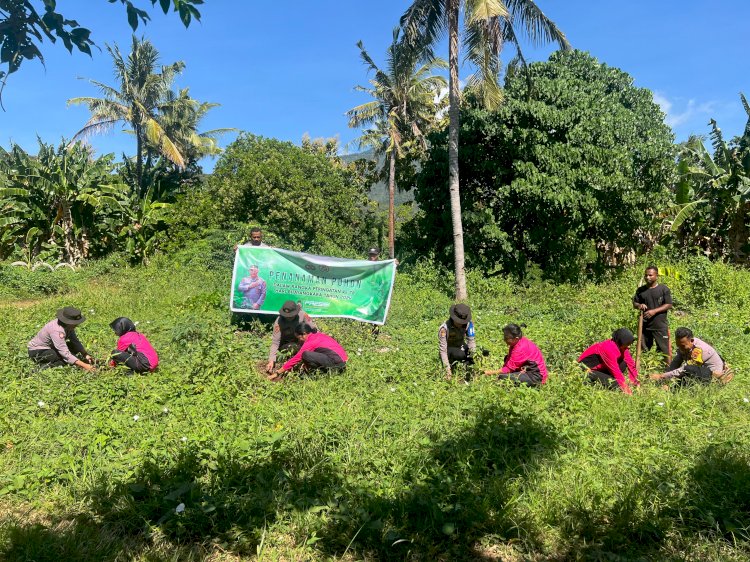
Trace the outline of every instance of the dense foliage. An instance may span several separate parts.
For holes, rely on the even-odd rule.
[[[366,194],[365,175],[358,163],[346,164],[323,148],[310,143],[305,147],[296,146],[292,143],[245,134],[232,143],[218,161],[205,192],[187,200],[186,206],[200,206],[208,216],[209,223],[228,226],[238,223],[252,223],[264,225],[287,247],[343,255],[361,255],[377,237],[377,221],[370,208]]]
[[[547,277],[558,279],[576,279],[591,263],[597,270],[626,261],[634,253],[641,253],[654,244],[659,230],[659,212],[669,200],[673,169],[672,134],[663,121],[663,116],[648,90],[635,88],[630,75],[600,63],[589,55],[578,51],[554,53],[548,62],[531,64],[527,72],[509,72],[505,90],[505,103],[496,111],[486,111],[470,103],[463,109],[460,153],[463,219],[467,233],[466,248],[468,263],[489,270],[499,267],[522,278],[532,264],[540,266]],[[417,200],[423,212],[415,226],[416,248],[429,247],[444,264],[451,261],[450,211],[446,196],[447,174],[446,135],[433,138],[433,148],[417,179]]]
[[[110,259],[80,271],[37,272],[0,267],[0,374],[0,427],[4,436],[0,456],[1,560],[231,560],[256,558],[295,560],[466,560],[487,559],[700,560],[745,561],[750,555],[750,457],[747,319],[750,314],[749,273],[709,262],[663,264],[680,278],[668,277],[679,315],[672,316],[672,327],[685,324],[714,345],[739,373],[732,383],[670,392],[648,383],[634,397],[583,386],[575,358],[583,348],[622,324],[634,328],[635,314],[629,302],[643,267],[632,268],[614,282],[576,287],[538,283],[524,289],[508,279],[469,276],[479,346],[492,352],[483,365],[495,368],[506,350],[498,326],[509,321],[526,321],[526,334],[541,346],[550,367],[550,384],[538,390],[512,388],[483,377],[468,384],[443,381],[437,357],[437,330],[451,304],[451,275],[424,264],[398,274],[389,321],[374,337],[368,327],[347,321],[320,321],[343,344],[352,358],[345,374],[272,384],[253,368],[264,361],[271,337],[266,327],[236,333],[227,313],[230,261],[209,271],[201,265],[208,256],[232,253],[218,238],[141,269]],[[104,369],[93,375],[65,368],[36,372],[26,356],[25,344],[60,306],[79,305],[88,319],[77,331],[94,355],[104,358],[116,341],[108,323],[119,315],[131,316],[156,347],[162,361],[156,374],[135,377]],[[646,355],[647,371],[658,369],[658,356]]]

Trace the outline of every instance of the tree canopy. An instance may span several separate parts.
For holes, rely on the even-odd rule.
[[[510,72],[506,78],[505,103],[496,111],[485,110],[471,100],[462,113],[460,160],[464,185],[462,203],[467,232],[473,232],[467,243],[468,264],[489,271],[497,267],[523,277],[532,263],[542,267],[546,276],[564,280],[577,277],[590,264],[599,269],[624,262],[632,252],[641,253],[657,241],[658,213],[669,200],[673,165],[673,136],[649,90],[636,88],[629,74],[601,63],[584,52],[555,52],[548,62],[534,63],[528,68],[530,83],[522,72]],[[440,187],[448,184],[446,133],[433,138],[433,147],[417,180],[417,200],[423,210],[413,231],[421,247],[429,246],[446,265],[451,262],[450,208]]]

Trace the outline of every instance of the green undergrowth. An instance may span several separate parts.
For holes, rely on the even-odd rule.
[[[424,262],[398,274],[389,321],[375,336],[366,324],[323,319],[319,323],[345,346],[351,358],[345,374],[272,384],[255,370],[271,343],[267,324],[236,323],[228,313],[229,270],[183,257],[173,260],[159,259],[144,269],[99,265],[70,275],[65,293],[24,286],[0,295],[0,560],[218,560],[242,558],[297,560],[570,560],[747,560],[750,555],[750,356],[746,326],[750,311],[750,274],[722,265],[673,264],[682,275],[667,280],[678,306],[670,325],[685,325],[714,345],[738,372],[731,384],[669,391],[648,383],[633,397],[584,386],[575,359],[585,347],[623,325],[636,329],[630,301],[643,268],[637,267],[604,284],[575,286],[535,283],[523,288],[506,279],[469,276],[478,344],[490,352],[483,366],[498,367],[505,352],[500,327],[510,321],[527,323],[526,333],[544,351],[552,374],[543,389],[515,388],[486,379],[444,381],[439,369],[436,337],[450,303],[450,279]],[[36,371],[26,356],[25,342],[63,305],[79,306],[88,318],[78,332],[93,354],[103,358],[116,344],[108,323],[121,314],[132,318],[156,346],[162,363],[155,374],[131,377],[109,369],[90,374],[67,368]],[[659,371],[659,356],[646,354],[643,364],[652,372]]]

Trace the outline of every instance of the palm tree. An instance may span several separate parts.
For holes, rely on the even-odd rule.
[[[425,59],[424,50],[399,41],[399,28],[393,31],[393,41],[387,51],[387,65],[385,69],[380,69],[370,56],[361,41],[357,43],[363,63],[375,74],[370,81],[370,87],[357,86],[356,90],[368,93],[374,100],[356,107],[347,112],[350,127],[368,127],[358,141],[361,146],[373,146],[378,154],[387,154],[389,162],[389,255],[392,260],[395,256],[394,240],[395,222],[395,188],[396,160],[404,156],[404,151],[414,144],[425,146],[425,133],[434,125],[439,106],[436,102],[440,92],[446,85],[445,78],[430,74],[434,69],[448,67],[444,60],[428,58],[423,64],[419,62]]]
[[[136,137],[136,180],[139,193],[144,193],[143,178],[143,161],[148,150],[154,150],[182,169],[185,165],[185,159],[182,151],[175,141],[165,131],[162,116],[169,111],[169,104],[174,102],[169,95],[174,78],[184,69],[184,62],[178,62],[162,67],[160,72],[156,72],[159,53],[149,40],[139,40],[134,36],[132,40],[132,49],[126,61],[117,46],[106,48],[113,59],[119,89],[94,80],[89,81],[102,92],[103,97],[79,97],[68,100],[68,104],[76,105],[81,104],[87,105],[92,114],[90,119],[74,138],[109,130],[118,122],[124,122],[130,125]]]
[[[459,22],[460,10],[463,5],[464,23],[463,42],[468,54],[468,59],[478,68],[478,74],[471,82],[489,108],[501,102],[501,91],[498,81],[500,66],[499,53],[504,43],[509,42],[515,47],[520,59],[524,61],[517,30],[523,30],[533,44],[553,42],[568,50],[570,46],[565,36],[550,19],[546,17],[533,0],[414,0],[401,19],[405,42],[435,45],[447,30],[449,47],[449,185],[454,244],[454,257],[456,300],[467,300],[459,183],[458,143],[459,139],[459,87],[458,70]]]

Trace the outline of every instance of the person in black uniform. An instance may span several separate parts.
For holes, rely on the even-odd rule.
[[[645,285],[638,288],[633,298],[633,307],[642,311],[643,317],[643,338],[639,344],[644,351],[650,350],[655,342],[661,354],[669,355],[669,342],[667,313],[673,306],[671,293],[668,287],[658,282],[658,269],[654,266],[648,266],[644,273]]]

